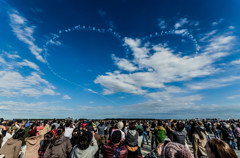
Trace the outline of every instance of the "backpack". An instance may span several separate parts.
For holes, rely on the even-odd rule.
[[[156,133],[156,137],[157,143],[163,143],[165,138],[166,137],[165,132],[164,130],[158,130]]]

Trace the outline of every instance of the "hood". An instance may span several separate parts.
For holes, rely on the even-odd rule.
[[[135,135],[137,131],[135,130],[129,130],[129,132],[133,137]]]
[[[27,142],[31,145],[36,145],[34,144],[39,143],[39,139],[43,138],[42,137],[41,135],[37,136],[34,136],[26,138],[25,141]]]
[[[88,148],[84,150],[80,150],[76,145],[75,148],[72,152],[72,154],[76,157],[87,157],[85,156],[89,155],[89,151],[87,150],[90,148]]]
[[[157,126],[156,129],[159,130],[164,130],[166,129],[162,126]]]
[[[61,136],[60,138],[56,140],[54,144],[55,146],[60,145],[68,139],[70,139],[64,136]]]
[[[19,139],[15,139],[11,138],[6,142],[7,145],[11,145],[15,144],[18,140]]]

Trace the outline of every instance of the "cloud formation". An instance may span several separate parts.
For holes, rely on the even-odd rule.
[[[40,61],[44,63],[46,62],[42,56],[41,53],[42,53],[42,49],[37,46],[34,42],[35,42],[35,38],[33,36],[34,31],[35,27],[36,26],[31,26],[29,23],[29,21],[19,14],[19,12],[15,10],[9,12],[10,23],[10,27],[11,25],[13,31],[19,40],[23,42],[28,45],[28,47],[31,53]]]

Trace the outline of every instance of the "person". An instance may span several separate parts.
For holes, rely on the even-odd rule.
[[[106,158],[127,158],[128,151],[126,147],[122,144],[122,138],[121,140],[122,135],[121,131],[117,130],[113,132],[111,142],[109,143],[104,144],[103,149],[103,157]]]
[[[70,140],[73,148],[76,144],[78,144],[79,137],[80,133],[80,129],[79,128],[76,128],[73,130],[72,137]]]
[[[204,146],[205,148],[206,142],[207,144],[207,139],[205,133],[205,131],[195,123],[194,123],[191,128],[192,140],[193,147],[194,153],[194,157],[197,158],[205,157],[207,156]]]
[[[20,150],[21,150],[22,139],[24,135],[25,131],[23,129],[19,129],[13,136],[13,137],[8,140],[7,141],[0,150],[0,155],[2,154],[7,158],[18,158]]]
[[[135,127],[137,128],[136,129],[139,134],[138,139],[138,157],[142,157],[141,148],[141,147],[143,140],[143,133],[144,131],[143,126],[139,125]]]
[[[151,136],[152,136],[151,139],[151,149],[152,151],[155,147],[154,148],[155,138],[155,130],[154,132],[155,126],[155,121],[152,121],[151,128],[150,126]]]
[[[138,137],[139,135],[137,131],[136,130],[136,124],[135,122],[131,122],[129,129],[127,133],[126,140],[126,146],[128,150],[128,156],[126,157],[131,158],[137,158],[138,156]]]
[[[29,134],[29,138],[28,136],[25,140],[26,144],[26,149],[25,153],[24,158],[33,158],[38,157],[38,151],[40,147],[40,143],[43,139],[43,135],[39,135],[37,136],[36,137],[37,133],[36,127],[35,129],[30,131]]]
[[[155,126],[154,132],[155,130],[155,134],[156,138],[155,136],[156,143],[156,145],[157,147],[159,143],[163,143],[166,136],[166,130],[163,126],[162,123],[163,122],[159,120],[158,122],[158,126],[156,128]]]
[[[101,152],[103,144],[105,143],[105,139],[104,134],[105,125],[103,121],[101,121],[97,128],[98,129],[98,133],[100,136],[100,142],[99,149]]]
[[[63,158],[67,158],[68,154],[71,152],[72,148],[71,142],[70,142],[69,138],[64,136],[65,128],[61,126],[59,126],[59,128],[57,130],[56,136],[53,140],[49,145],[44,154],[44,158],[56,158],[54,157]]]
[[[43,158],[45,152],[48,146],[51,142],[53,137],[53,133],[51,132],[49,132],[45,134],[44,137],[44,141],[43,139],[40,143],[40,147],[38,151],[39,158]]]
[[[237,147],[239,151],[240,149],[240,125],[239,122],[234,130],[235,135],[237,140]]]
[[[50,131],[53,135],[54,138],[56,135],[56,130],[57,132],[56,127],[54,124],[51,126],[51,131]]]
[[[222,127],[220,127],[222,133],[222,137],[225,142],[229,144],[232,148],[233,149],[235,148],[234,135],[229,125],[230,124],[225,123],[224,122]]]
[[[72,133],[74,129],[72,126],[72,122],[71,121],[67,121],[65,125],[65,129],[64,136],[69,138],[70,140],[72,137]]]
[[[95,154],[98,150],[98,145],[96,140],[94,136],[95,133],[92,131],[93,132],[85,131],[80,137],[79,135],[79,140],[77,145],[75,145],[70,155],[70,158],[93,158]],[[93,146],[89,144],[92,142]]]
[[[238,157],[232,148],[225,142],[221,140],[216,138],[211,138],[213,139],[210,139],[207,143],[205,147],[207,155],[208,158],[238,158]]]
[[[185,146],[181,144],[173,142],[170,142],[165,145],[162,143],[159,144],[156,149],[153,150],[144,157],[145,158],[194,158],[190,150]]]
[[[183,145],[185,145],[185,140],[187,133],[185,129],[184,131],[185,125],[181,122],[177,122],[175,129],[177,130],[174,130],[170,127],[168,126],[169,131],[171,132],[173,136],[173,140],[171,141],[179,143]]]
[[[142,126],[144,131],[143,132],[143,145],[145,143],[144,138],[146,138],[147,145],[148,143],[149,145],[148,141],[147,128],[147,126],[145,122]]]

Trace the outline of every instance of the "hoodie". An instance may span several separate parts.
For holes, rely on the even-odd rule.
[[[21,149],[21,147],[22,141],[17,139],[10,138],[4,145],[0,150],[0,154],[4,154],[6,158],[18,158],[19,153]]]
[[[37,136],[35,136],[29,137],[25,139],[26,145],[26,150],[24,158],[38,158],[38,151],[40,147],[40,143],[42,139],[43,141],[43,136],[41,135]]]
[[[69,138],[68,138],[63,135],[58,139],[56,140],[51,149],[49,145],[44,154],[44,158],[67,158],[67,155],[71,152],[72,148],[72,146]]]
[[[138,137],[139,135],[137,131],[135,130],[130,130],[127,132],[126,143],[126,144],[132,147],[138,146]]]
[[[92,140],[93,146],[89,146],[88,148],[84,150],[80,150],[77,146],[76,144],[74,148],[73,149],[73,150],[70,155],[70,158],[94,158],[95,153],[98,151],[98,147],[96,139],[95,140],[94,136]]]

